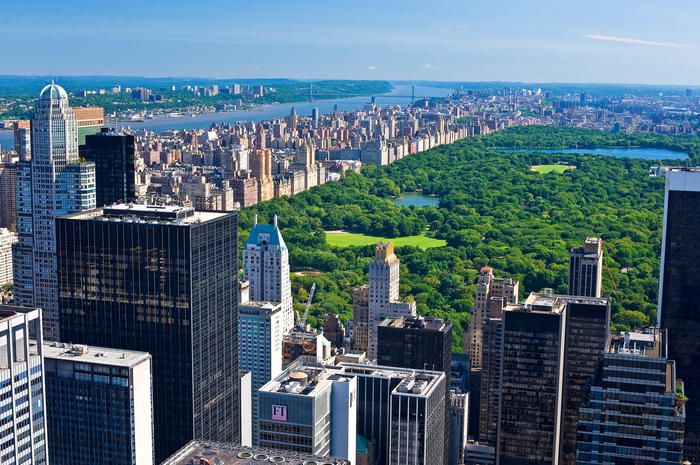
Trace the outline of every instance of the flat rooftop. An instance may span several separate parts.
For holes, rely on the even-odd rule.
[[[84,220],[119,221],[133,223],[156,223],[180,225],[189,225],[208,221],[230,215],[232,212],[210,212],[196,211],[191,207],[149,205],[128,203],[130,204],[117,204],[67,215],[65,218]]]
[[[87,363],[129,368],[136,366],[150,359],[150,354],[145,352],[128,351],[109,348],[70,344],[57,342],[43,343],[44,358],[65,361]]]
[[[297,452],[245,447],[230,444],[212,443],[201,441],[191,441],[160,465],[260,465],[264,464],[305,465],[350,465],[349,461],[342,459],[316,456]]]
[[[395,387],[394,392],[406,395],[425,396],[430,394],[441,378],[446,377],[443,372],[409,369],[374,365],[367,363],[340,362],[333,366],[318,364],[313,357],[303,356],[297,359],[282,373],[259,389],[260,392],[271,392],[296,395],[313,396],[330,381],[348,379],[358,376],[373,377],[389,379],[400,379],[399,385]]]
[[[239,309],[241,314],[250,314],[257,315],[261,313],[274,313],[282,310],[282,303],[277,303],[265,301],[246,301],[239,304]]]
[[[649,328],[642,331],[626,332],[622,332],[618,334],[611,334],[609,338],[607,352],[617,354],[625,354],[646,357],[666,357],[665,342],[665,333],[655,328]]]
[[[445,331],[448,327],[449,324],[445,322],[445,320],[435,318],[411,317],[408,318],[404,317],[398,318],[386,318],[378,325],[381,327],[386,327],[402,329],[429,330],[434,331]]]
[[[531,312],[560,314],[566,306],[566,301],[557,295],[552,293],[551,290],[546,289],[538,293],[532,292],[523,303],[507,305],[504,310],[507,311],[514,311]]]

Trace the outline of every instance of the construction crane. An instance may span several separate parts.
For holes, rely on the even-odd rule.
[[[316,283],[314,282],[310,288],[309,297],[302,317],[298,320],[297,324],[297,328],[303,331],[306,329],[306,323],[310,307],[315,293]]]

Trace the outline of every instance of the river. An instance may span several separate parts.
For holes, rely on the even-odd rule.
[[[289,114],[294,106],[299,116],[310,116],[313,108],[318,107],[320,114],[332,113],[336,104],[339,111],[349,111],[361,109],[371,101],[369,96],[354,97],[333,99],[265,105],[248,110],[211,113],[181,118],[160,117],[140,122],[116,122],[116,128],[129,127],[135,130],[144,129],[159,132],[174,129],[184,129],[207,128],[213,123],[235,123],[239,121],[250,121],[255,122],[281,118]],[[378,105],[406,105],[410,103],[411,85],[403,82],[399,83],[392,82],[393,90],[388,93],[374,96]],[[453,89],[426,86],[415,86],[415,98],[430,97],[444,97]],[[13,135],[11,130],[0,130],[0,147],[7,149],[13,145]]]

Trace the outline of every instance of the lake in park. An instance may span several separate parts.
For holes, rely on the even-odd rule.
[[[400,206],[407,207],[414,206],[419,208],[426,207],[439,207],[440,198],[435,196],[430,196],[419,193],[406,193],[401,195],[394,200],[394,204]]]
[[[552,149],[501,149],[499,150],[510,152],[535,153],[562,154],[587,154],[609,156],[620,158],[637,158],[651,160],[683,160],[689,157],[687,153],[667,149],[634,147],[635,148],[588,148]]]

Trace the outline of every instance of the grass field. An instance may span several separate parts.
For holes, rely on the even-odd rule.
[[[326,233],[327,243],[333,246],[339,247],[362,246],[375,244],[381,241],[391,241],[397,247],[410,245],[423,249],[446,246],[446,241],[432,238],[421,235],[411,236],[396,238],[386,238],[361,234],[332,231]]]
[[[538,173],[545,174],[552,172],[560,174],[568,170],[573,170],[577,167],[567,165],[551,164],[546,165],[534,165],[530,167],[530,170]]]

